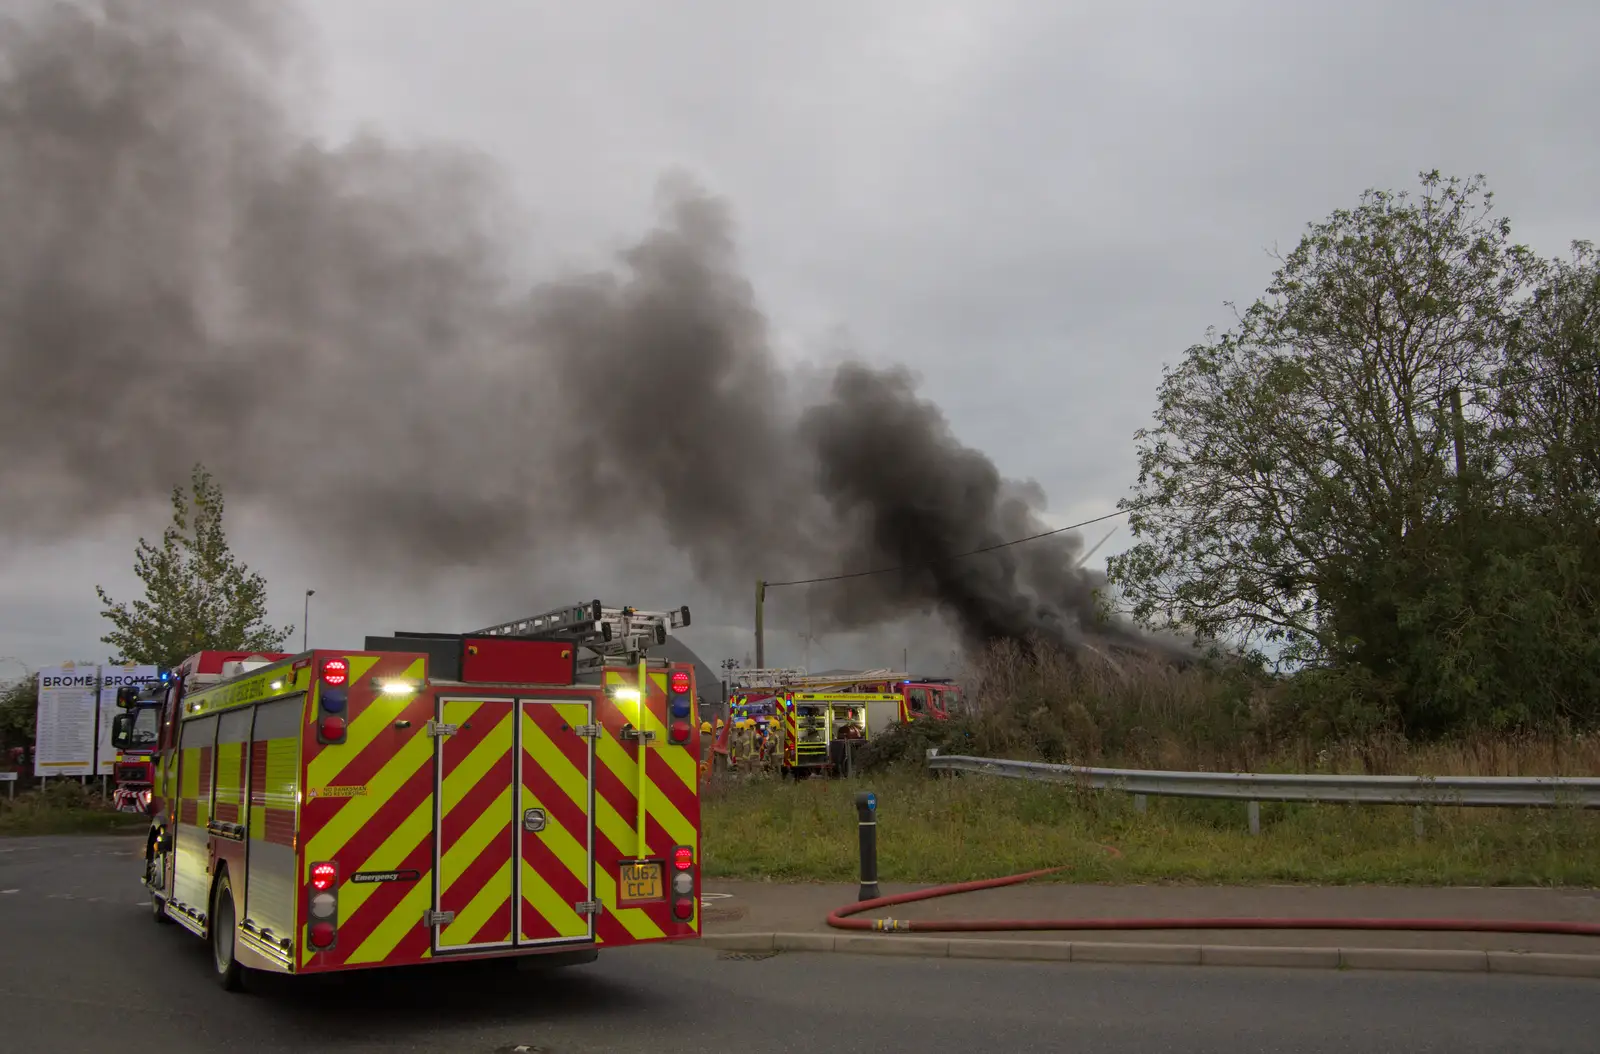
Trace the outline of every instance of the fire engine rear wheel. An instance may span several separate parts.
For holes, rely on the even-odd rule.
[[[209,927],[215,976],[223,989],[229,991],[240,991],[243,987],[242,970],[235,956],[236,924],[236,911],[228,875],[225,869],[218,877],[213,894],[213,901]]]

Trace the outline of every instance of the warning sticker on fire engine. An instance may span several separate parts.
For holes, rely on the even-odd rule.
[[[364,785],[335,785],[319,788],[310,788],[308,792],[308,798],[347,798],[364,796],[368,795],[368,788]]]

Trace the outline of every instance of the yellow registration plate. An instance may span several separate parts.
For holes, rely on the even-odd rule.
[[[665,900],[663,873],[663,864],[659,862],[624,863],[619,869],[618,897],[619,907],[642,903]]]

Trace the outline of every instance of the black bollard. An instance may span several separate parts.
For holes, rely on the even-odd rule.
[[[858,901],[864,901],[876,898],[880,895],[878,886],[876,852],[876,795],[871,792],[862,792],[855,795],[858,819],[860,854],[860,881]]]

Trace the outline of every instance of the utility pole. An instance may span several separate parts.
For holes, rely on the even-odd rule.
[[[755,630],[755,668],[765,668],[764,655],[764,600],[767,583],[763,580],[757,580],[756,587]]]
[[[308,589],[305,593],[305,599],[303,621],[302,629],[303,629],[302,651],[308,650],[307,647],[309,623],[309,606],[311,597],[315,594],[315,589]]]

